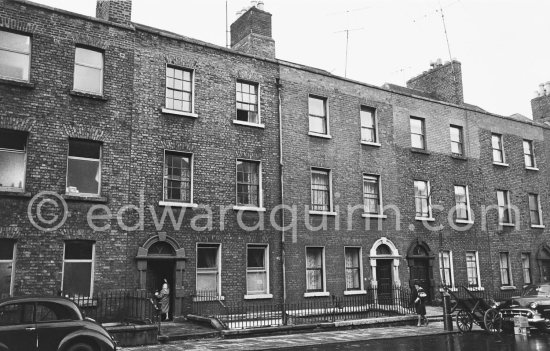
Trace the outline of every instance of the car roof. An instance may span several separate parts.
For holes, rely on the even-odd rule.
[[[73,308],[77,307],[75,303],[71,300],[64,297],[58,296],[20,296],[16,297],[11,297],[3,299],[0,299],[0,304],[18,302],[50,302],[59,303]]]

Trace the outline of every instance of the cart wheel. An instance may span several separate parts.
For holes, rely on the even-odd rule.
[[[491,308],[486,311],[484,315],[484,322],[485,330],[492,333],[498,333],[501,331],[502,325],[502,317],[501,313],[497,310],[493,308]]]
[[[456,320],[458,329],[462,332],[466,332],[471,330],[472,329],[473,321],[473,317],[467,311],[461,310],[457,313]]]

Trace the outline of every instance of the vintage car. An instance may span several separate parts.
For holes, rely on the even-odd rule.
[[[84,317],[77,305],[71,300],[61,297],[17,297],[0,300],[0,351],[116,351],[116,343],[103,327],[91,319]]]
[[[550,284],[529,285],[523,288],[521,296],[512,298],[499,306],[502,316],[502,326],[503,330],[511,331],[514,326],[514,316],[523,316],[528,318],[529,326],[534,327],[542,331],[550,331]]]

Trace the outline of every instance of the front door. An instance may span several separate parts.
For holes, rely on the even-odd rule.
[[[392,271],[391,273],[393,259],[378,259],[376,263],[376,271],[378,295],[378,300],[380,304],[392,304]]]
[[[545,260],[540,260],[541,274],[541,283],[549,283],[550,281],[550,260]]]
[[[169,316],[171,317],[173,312],[174,304],[174,298],[173,298],[175,291],[174,282],[175,266],[175,262],[172,260],[148,260],[147,266],[146,287],[147,291],[154,293],[161,290],[165,278],[168,282],[168,286],[170,290],[169,300],[170,300]]]
[[[411,280],[421,286],[427,294],[428,296],[426,300],[427,302],[431,302],[431,290],[429,272],[429,259],[419,258],[415,258],[413,264],[410,268]]]

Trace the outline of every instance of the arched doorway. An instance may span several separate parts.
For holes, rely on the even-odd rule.
[[[169,317],[172,318],[181,314],[182,309],[181,302],[183,295],[183,281],[182,281],[186,258],[184,249],[172,238],[163,233],[150,237],[138,250],[136,258],[139,274],[140,284],[140,288],[152,293],[160,290],[165,279],[167,280],[170,290],[170,310]]]
[[[416,282],[418,284],[424,289],[428,295],[428,302],[431,302],[434,294],[433,264],[435,256],[429,247],[424,241],[417,240],[410,245],[407,254],[407,259],[410,275],[409,284],[412,288]]]
[[[382,237],[375,242],[370,251],[371,279],[371,286],[377,289],[377,297],[379,302],[388,301],[392,301],[392,291],[393,287],[400,287],[401,283],[399,277],[398,269],[401,256],[400,256],[396,247],[389,239]]]
[[[537,262],[539,268],[540,276],[540,283],[546,283],[550,282],[550,246],[545,243],[540,246],[536,256]]]

